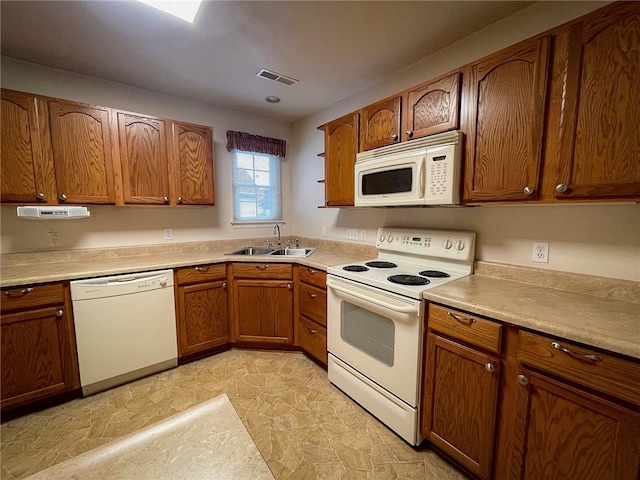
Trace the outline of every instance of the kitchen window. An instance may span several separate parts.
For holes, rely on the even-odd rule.
[[[233,223],[269,221],[282,221],[281,204],[281,161],[279,156],[234,149],[231,150],[232,168],[233,202]]]

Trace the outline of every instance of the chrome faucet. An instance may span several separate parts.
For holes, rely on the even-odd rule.
[[[281,246],[281,239],[280,228],[279,224],[275,224],[273,228],[273,232],[271,233],[276,234],[277,231],[277,235],[278,239],[277,244],[279,246]]]

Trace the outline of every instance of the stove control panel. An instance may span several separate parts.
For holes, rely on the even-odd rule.
[[[402,228],[380,227],[378,233],[376,245],[379,249],[392,252],[457,260],[471,263],[475,257],[475,232],[463,231],[418,229]]]

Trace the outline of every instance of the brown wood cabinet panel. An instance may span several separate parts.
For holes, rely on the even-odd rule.
[[[464,201],[469,202],[483,202],[525,200],[537,197],[542,154],[548,62],[549,38],[544,37],[531,41],[526,41],[487,57],[471,65],[468,69],[468,79],[466,83],[468,106]]]
[[[182,122],[172,122],[172,140],[173,148],[171,173],[173,190],[171,197],[171,204],[198,205],[215,205],[213,146],[213,128],[199,125],[195,125]]]
[[[435,79],[415,87],[404,94],[406,101],[404,109],[404,119],[405,130],[403,134],[403,140],[414,139],[459,128],[460,99],[461,75],[459,71],[439,79]]]
[[[1,129],[0,156],[0,169],[2,173],[0,177],[0,200],[4,203],[30,203],[39,202],[44,203],[55,202],[55,188],[52,177],[52,169],[49,168],[48,184],[46,181],[40,137],[37,98],[30,94],[1,89],[1,110],[0,125]]]
[[[481,478],[490,478],[491,471],[498,396],[500,363],[499,359],[489,356],[457,343],[430,333],[428,333],[424,373],[421,432],[428,440]]]
[[[480,318],[466,313],[451,309],[444,308],[433,304],[429,304],[428,326],[431,330],[435,330],[475,346],[481,347],[497,353],[500,352],[502,327],[500,323]]]
[[[226,264],[214,264],[200,265],[192,267],[180,268],[176,270],[176,278],[178,285],[182,285],[205,282],[206,281],[222,280],[226,279]]]
[[[320,288],[326,289],[326,272],[311,267],[303,266],[298,267],[300,277],[300,281],[313,285]]]
[[[327,304],[327,300],[326,287],[322,289],[302,282],[300,282],[298,291],[300,307],[300,314],[305,316],[326,328]]]
[[[116,204],[112,152],[112,139],[110,127],[110,109],[103,107],[96,107],[62,100],[48,99],[44,102],[46,113],[48,114],[49,140],[43,151],[51,157],[54,167],[58,203],[105,204]],[[42,123],[48,123],[45,118]]]
[[[577,389],[522,368],[516,406],[517,415],[511,478],[516,479],[538,479],[629,480],[637,480],[640,470],[640,414]]]
[[[122,172],[123,198],[125,204],[169,204],[168,162],[166,124],[165,120],[151,117],[146,117],[123,112],[117,112],[117,121],[119,137],[120,157]]]
[[[289,344],[293,343],[293,290],[291,281],[269,280],[234,280],[234,298],[236,315],[235,322],[235,341],[275,343]]]
[[[324,365],[327,365],[327,347],[326,328],[302,316],[298,318],[299,328],[299,342],[301,347],[308,353],[318,360]]]
[[[517,357],[519,361],[545,370],[570,380],[636,404],[640,404],[640,364],[625,360],[597,351],[578,346],[564,340],[547,337],[526,332],[520,332],[520,343]]]
[[[567,99],[563,112],[564,122],[561,126],[559,155],[560,167],[556,177],[555,198],[601,198],[640,197],[640,2],[620,2],[588,17],[583,21],[572,26],[569,37],[564,74],[565,81],[563,95]]]
[[[325,202],[326,206],[354,206],[354,166],[358,150],[359,114],[356,112],[337,119],[325,125]]]
[[[64,304],[65,298],[65,290],[62,283],[49,284],[29,286],[22,286],[14,288],[3,289],[0,297],[1,313],[13,311],[37,308],[48,306]]]
[[[392,98],[382,100],[366,107],[361,110],[360,121],[360,151],[364,151],[400,142],[401,115],[402,97],[403,96],[399,95]]]
[[[205,351],[229,342],[229,330],[227,282],[225,281],[207,282],[178,287],[177,310],[179,357],[187,355]]]
[[[293,279],[293,268],[291,264],[278,264],[256,263],[234,263],[232,266],[233,274],[234,278],[268,279]]]

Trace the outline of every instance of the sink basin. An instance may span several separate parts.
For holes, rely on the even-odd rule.
[[[273,256],[277,256],[275,255],[284,256],[305,257],[310,255],[317,249],[313,248],[290,248],[286,249],[282,249],[275,251],[270,254]]]
[[[271,247],[243,247],[243,248],[224,254],[227,255],[252,256],[280,256],[303,257],[311,255],[316,249],[314,248],[293,248]]]

